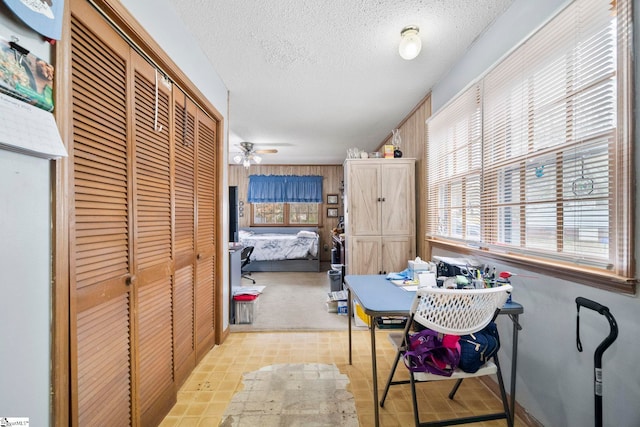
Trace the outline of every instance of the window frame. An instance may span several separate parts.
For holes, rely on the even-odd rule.
[[[316,205],[317,209],[318,223],[293,223],[289,222],[290,216],[290,205],[294,203],[284,202],[265,202],[263,203],[250,203],[250,211],[251,215],[250,220],[250,226],[263,227],[318,227],[322,226],[322,211],[321,207],[322,203],[309,202],[305,204],[311,204]],[[284,221],[281,223],[259,223],[255,222],[255,204],[283,204],[283,215]]]
[[[442,216],[442,207],[442,193],[434,190],[438,185],[443,190],[448,185],[448,202],[453,206],[452,184],[461,184],[462,197],[461,230],[468,230],[466,215],[469,206],[465,199],[465,181],[472,171],[453,171],[447,180],[434,180],[433,175],[427,176],[427,208],[428,214],[427,237],[429,248],[438,247],[506,262],[523,268],[615,292],[635,294],[636,288],[633,220],[634,216],[635,197],[630,183],[634,182],[632,124],[633,94],[631,58],[633,50],[630,38],[630,2],[624,0],[618,2],[616,14],[618,20],[624,19],[623,25],[618,26],[616,37],[616,71],[615,83],[617,87],[616,119],[613,144],[620,154],[613,159],[608,175],[618,192],[623,192],[622,196],[614,195],[609,198],[609,227],[611,251],[615,251],[623,260],[612,270],[604,266],[582,265],[578,262],[551,256],[552,251],[537,251],[526,248],[521,250],[510,246],[503,247],[495,244],[499,218],[487,223],[486,207],[496,203],[488,194],[485,181],[485,166],[490,167],[483,152],[482,170],[481,203],[485,208],[481,209],[480,223],[483,237],[477,240],[454,235],[451,230],[452,214],[453,207],[449,207],[448,233],[443,233]],[[476,113],[484,114],[484,82],[487,76],[501,64],[497,64],[480,79],[469,86],[462,94],[451,101],[427,122],[427,143],[426,158],[428,166],[439,166],[434,158],[429,158],[430,125],[441,115],[457,107],[456,102],[470,91],[478,90],[480,94]],[[556,188],[560,188],[565,176],[561,169],[556,178]],[[518,173],[524,177],[526,166],[513,169]],[[505,60],[518,51],[528,41],[524,40]],[[556,219],[556,229],[562,233],[566,232]],[[563,197],[557,195],[554,202],[561,204]],[[532,205],[525,203],[518,205],[520,210]],[[526,221],[522,220],[521,235],[526,227]],[[454,142],[446,138],[446,143],[451,146]],[[500,181],[496,178],[493,183],[499,187]],[[490,230],[483,230],[488,223]],[[483,117],[481,127],[486,126]],[[485,239],[489,233],[493,239]],[[557,211],[561,212],[563,207],[557,207]],[[485,150],[483,129],[483,151]],[[473,138],[467,134],[468,141]]]

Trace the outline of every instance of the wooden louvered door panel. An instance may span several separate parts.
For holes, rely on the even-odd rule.
[[[170,108],[171,91],[162,81],[162,76],[150,65],[136,53],[132,51],[133,79],[133,91],[134,185],[133,189],[134,235],[134,272],[136,280],[137,301],[136,324],[137,362],[136,377],[139,414],[142,425],[157,425],[175,402],[176,397],[173,374],[173,326],[172,322],[173,286],[171,179]]]
[[[128,284],[131,272],[130,251],[130,174],[128,169],[127,108],[127,61],[130,48],[100,19],[91,19],[96,15],[85,1],[73,1],[73,14],[71,20],[71,80],[72,84],[73,140],[70,152],[72,194],[70,230],[71,326],[71,406],[72,424],[82,426],[105,425],[131,425],[133,416],[132,405],[132,289]]]
[[[174,87],[174,118],[175,186],[175,267],[173,321],[174,329],[175,379],[177,386],[181,386],[195,366],[194,302],[195,262],[195,238],[194,234],[195,206],[195,127],[196,105],[190,102],[178,88]]]
[[[197,149],[196,158],[197,174],[196,197],[197,214],[196,227],[196,251],[197,251],[195,304],[196,334],[196,357],[198,361],[213,347],[215,327],[214,323],[215,291],[214,281],[215,275],[215,253],[216,195],[216,171],[215,167],[216,129],[214,121],[199,111],[197,115],[196,126],[196,143]]]
[[[213,347],[216,329],[216,270],[217,184],[216,177],[217,123],[178,90],[162,83],[162,77],[84,0],[70,0],[71,20],[71,70],[73,122],[73,140],[70,144],[70,225],[69,229],[71,297],[70,303],[71,425],[158,425],[174,404],[178,387],[184,382],[199,360]]]

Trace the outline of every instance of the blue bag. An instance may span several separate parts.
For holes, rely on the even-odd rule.
[[[484,329],[475,333],[466,335],[460,336],[459,342],[461,350],[459,368],[468,373],[475,373],[489,360],[497,353],[500,347],[500,342],[497,327],[494,322],[490,322]]]

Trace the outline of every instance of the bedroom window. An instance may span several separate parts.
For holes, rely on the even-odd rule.
[[[633,248],[630,243],[633,212],[631,198],[633,180],[631,122],[630,28],[631,24],[630,1],[575,0],[479,80],[428,120],[428,233],[434,242],[463,243],[495,255],[508,257],[538,266],[550,266],[584,282],[624,291],[633,290]]]
[[[320,225],[320,205],[323,201],[322,196],[323,176],[261,175],[251,175],[249,179],[248,200],[251,204],[252,214],[252,225],[296,226],[303,225]]]
[[[319,204],[315,203],[252,203],[252,225],[276,225],[280,226],[319,225]]]

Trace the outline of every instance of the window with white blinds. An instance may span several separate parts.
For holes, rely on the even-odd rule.
[[[480,223],[482,156],[482,130],[479,85],[473,85],[455,100],[444,110],[428,122],[429,140],[428,158],[429,200],[428,229],[432,234],[470,240],[480,240]]]
[[[630,0],[575,0],[486,74],[483,78],[442,109],[427,122],[428,148],[428,234],[433,237],[472,242],[489,250],[522,254],[597,269],[625,277],[633,275],[631,245],[631,131],[628,117],[632,114],[630,74]]]

